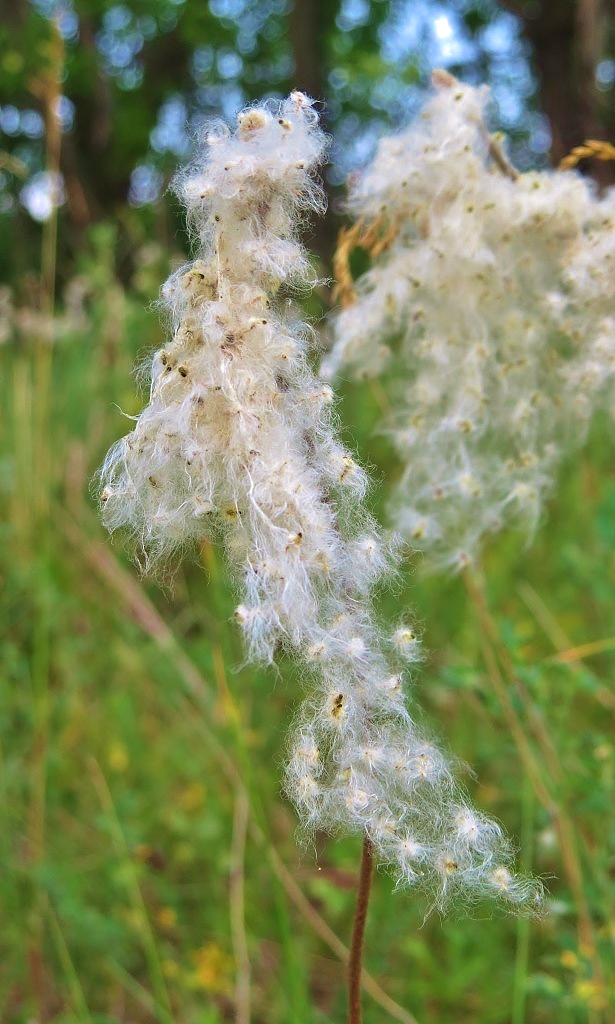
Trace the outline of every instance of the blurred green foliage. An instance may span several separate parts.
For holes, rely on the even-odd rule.
[[[132,243],[136,233],[154,234],[169,247],[182,227],[174,202],[161,198],[178,163],[187,161],[205,119],[233,116],[242,105],[265,96],[279,96],[298,86],[321,101],[325,125],[333,134],[332,163],[326,176],[333,200],[327,224],[316,231],[314,243],[326,265],[330,261],[338,213],[337,190],[348,174],[364,161],[379,134],[416,112],[433,64],[444,63],[454,73],[475,81],[489,79],[494,87],[494,120],[520,145],[519,156],[527,160],[527,146],[540,145],[540,119],[534,110],[536,89],[519,21],[492,0],[458,0],[434,5],[430,0],[299,0],[214,0],[198,3],[170,0],[110,2],[106,0],[0,0],[0,278],[17,284],[38,256],[40,229],[30,214],[44,222],[51,187],[46,128],[59,118],[61,133],[57,270],[60,283],[72,276],[92,223],[112,220],[118,227],[118,272],[125,282],[134,270]]]
[[[182,120],[231,112],[248,99],[290,87],[301,57],[289,33],[289,8],[278,0],[195,3],[83,0],[63,5],[4,3],[0,23],[0,223],[0,308],[2,416],[0,420],[0,1006],[1,1024],[169,1024],[218,1024],[235,1019],[240,883],[245,883],[245,937],[252,970],[252,1024],[341,1022],[345,1019],[344,969],[324,928],[349,941],[360,841],[319,836],[306,849],[296,846],[296,817],[279,792],[287,729],[302,691],[291,664],[267,673],[246,666],[231,619],[235,602],[219,552],[204,547],[165,591],[139,579],[120,547],[103,535],[87,487],[105,452],[143,402],[131,373],[164,333],[152,303],[170,268],[186,257],[178,210],[160,192],[189,147]],[[521,861],[548,881],[551,908],[543,921],[516,921],[480,905],[442,922],[410,893],[393,893],[387,874],[377,874],[368,927],[366,966],[388,994],[421,1024],[599,1024],[614,1021],[614,734],[615,502],[610,423],[598,422],[582,457],[566,466],[543,528],[528,549],[513,534],[496,540],[484,563],[487,614],[458,579],[425,577],[409,558],[397,591],[380,595],[381,614],[392,621],[411,608],[423,624],[427,660],[412,689],[433,732],[466,765],[473,798],[518,837]],[[401,47],[403,3],[323,3],[321,81],[335,138],[333,188],[382,127],[413,108],[431,56],[428,18]],[[474,78],[488,77],[500,91],[500,118],[527,140],[531,135],[532,86],[526,52],[512,26],[488,0],[440,4],[464,45],[447,65]],[[366,386],[344,388],[339,414],[348,439],[374,471],[373,509],[379,514],[387,484],[399,470],[385,439],[372,436],[378,397]],[[44,107],[54,81],[66,99],[62,155],[66,202],[39,225],[27,214],[20,190],[50,166]],[[138,166],[153,171],[151,202],[129,195]],[[484,33],[502,24],[511,46],[498,58]],[[366,994],[365,1024],[396,1018]],[[324,291],[306,302],[306,312],[315,319],[326,305]],[[504,99],[517,96],[517,128],[506,120]],[[244,788],[249,797],[249,826],[242,831]],[[52,24],[53,12],[62,16],[60,48]],[[83,189],[88,215],[79,215],[77,185]]]
[[[346,942],[350,930],[360,841],[317,836],[313,847],[296,847],[294,812],[278,796],[286,732],[302,690],[290,664],[266,673],[244,666],[232,620],[234,600],[219,553],[208,547],[182,569],[167,592],[139,580],[118,544],[109,544],[86,497],[89,477],[140,402],[130,371],[163,330],[146,302],[167,270],[168,254],[152,243],[135,251],[139,272],[126,289],[117,283],[112,229],[98,227],[80,266],[82,305],[58,313],[53,345],[40,317],[2,346],[1,529],[0,778],[1,852],[0,1021],[217,1023],[234,1019],[235,943],[229,907],[238,876],[245,880],[245,931],[252,972],[252,1019],[254,1023],[344,1021],[344,969],[312,926],[274,857],[281,858],[314,910]],[[517,921],[479,905],[441,922],[412,893],[393,893],[387,874],[377,874],[368,928],[366,963],[388,994],[422,1023],[594,1022],[612,1020],[614,795],[613,740],[614,486],[608,423],[598,423],[582,461],[567,465],[545,527],[528,551],[511,535],[496,542],[484,563],[490,626],[459,579],[425,578],[410,561],[398,590],[381,598],[382,614],[392,620],[411,607],[424,624],[427,662],[414,684],[414,695],[441,741],[477,773],[466,781],[477,803],[502,820],[520,843],[520,860],[547,879],[551,906],[543,921]],[[380,481],[374,492],[374,509],[397,468],[385,442],[370,435],[378,407],[367,385],[347,390],[340,407],[345,429]],[[510,667],[506,693],[531,754],[523,753],[489,666],[489,650]],[[251,823],[244,844],[236,830],[242,785],[248,790]],[[575,881],[559,827],[566,822],[581,874]],[[390,1019],[381,1006],[365,996],[365,1024]]]

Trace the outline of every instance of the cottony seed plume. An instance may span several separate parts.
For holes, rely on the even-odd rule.
[[[335,345],[323,364],[322,377],[329,381],[342,369],[359,377],[381,376],[392,411],[381,423],[397,449],[404,470],[389,507],[393,524],[433,568],[462,569],[478,557],[486,536],[516,523],[530,536],[537,524],[563,453],[582,442],[593,410],[613,393],[610,386],[615,370],[615,310],[612,285],[615,260],[615,189],[599,199],[591,183],[572,171],[516,172],[507,160],[498,139],[488,134],[484,120],[488,90],[466,86],[443,72],[433,74],[435,90],[418,119],[400,134],[382,140],[373,160],[350,192],[349,207],[365,238],[374,224],[387,245],[373,247],[372,267],[354,284],[354,302],[346,279],[346,305],[335,319]]]
[[[277,109],[258,105],[239,114],[236,130],[213,131],[198,164],[180,177],[177,186],[200,242],[200,256],[169,279],[162,292],[173,321],[173,337],[151,360],[151,398],[132,431],[112,448],[101,472],[103,518],[109,530],[128,530],[144,570],[178,559],[182,549],[205,538],[222,541],[241,600],[235,612],[251,661],[270,662],[285,648],[297,662],[311,690],[298,715],[291,739],[285,786],[306,829],[321,828],[370,835],[380,861],[390,865],[400,885],[425,885],[440,904],[453,894],[491,894],[513,904],[537,904],[541,887],[511,874],[508,848],[499,827],[469,806],[442,753],[415,727],[403,695],[403,666],[419,659],[419,640],[409,624],[384,637],[372,616],[370,591],[393,567],[393,554],[362,505],[367,476],[338,438],[332,413],[333,391],[313,374],[306,357],[310,333],[292,320],[280,289],[310,284],[309,262],[296,234],[305,211],[323,210],[323,194],[311,176],[326,147],[311,100],[295,92]]]

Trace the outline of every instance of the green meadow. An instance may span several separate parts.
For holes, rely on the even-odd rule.
[[[67,316],[65,301],[19,325],[0,348],[2,401],[0,428],[0,628],[0,1020],[5,1024],[218,1024],[236,1019],[236,1007],[250,1005],[253,1024],[342,1024],[346,1013],[344,965],[352,922],[361,839],[318,834],[298,843],[296,814],[280,793],[286,733],[304,690],[290,663],[265,671],[246,666],[232,616],[236,601],[220,550],[204,544],[164,586],[142,579],[117,538],[110,540],[100,525],[89,484],[106,452],[145,401],[132,370],[161,339],[164,328],[150,305],[169,267],[155,246],[134,259],[139,273],[120,285],[115,271],[113,231],[98,227],[77,270],[85,296],[79,318]],[[412,608],[422,626],[426,657],[411,686],[417,714],[455,759],[475,804],[501,821],[515,841],[520,865],[543,878],[549,894],[546,914],[538,920],[514,917],[479,903],[442,918],[412,891],[395,892],[386,872],[377,872],[367,928],[364,1024],[398,1020],[410,1024],[599,1024],[615,1020],[613,996],[615,921],[615,729],[615,493],[613,424],[598,420],[582,453],[566,464],[533,543],[511,534],[493,539],[478,579],[427,576],[409,552],[395,590],[379,595],[380,612],[391,621]],[[367,385],[344,387],[338,409],[344,432],[373,475],[372,508],[380,517],[387,485],[400,470],[385,440],[372,435],[380,397]]]

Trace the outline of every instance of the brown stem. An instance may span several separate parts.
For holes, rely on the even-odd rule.
[[[362,1015],[361,1008],[361,976],[365,929],[373,870],[373,844],[369,837],[365,836],[363,844],[356,905],[353,927],[348,973],[349,1006],[348,1011],[348,1024],[361,1024]]]
[[[490,158],[504,175],[513,181],[517,181],[520,176],[520,172],[510,163],[503,150],[498,137],[491,134],[482,123],[479,127],[481,135],[487,143],[488,151]]]

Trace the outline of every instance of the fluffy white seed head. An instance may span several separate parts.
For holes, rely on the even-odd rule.
[[[504,867],[510,859],[496,829],[480,823],[484,840],[473,842],[460,838],[459,807],[465,805],[443,755],[417,730],[406,705],[398,662],[417,660],[419,645],[415,632],[406,624],[385,638],[373,617],[371,589],[395,569],[395,545],[386,544],[362,504],[368,477],[338,437],[331,411],[332,391],[314,376],[306,357],[310,333],[296,323],[281,290],[290,284],[305,286],[310,278],[308,258],[297,237],[302,213],[320,207],[323,198],[311,175],[323,153],[324,142],[311,101],[298,92],[278,107],[257,106],[240,113],[235,131],[223,126],[211,130],[198,163],[178,179],[178,187],[201,245],[197,260],[173,274],[162,291],[172,322],[172,338],[151,358],[151,397],[129,434],[111,449],[101,473],[101,509],[107,527],[128,530],[144,569],[175,563],[181,550],[208,538],[222,541],[239,596],[234,619],[244,636],[249,660],[271,662],[283,647],[295,658],[311,690],[299,712],[290,745],[285,784],[305,827],[369,833],[379,859],[392,866],[400,883],[426,885],[439,904],[452,889],[442,878],[442,857],[463,846],[466,883],[486,894],[507,895],[492,880],[499,861],[488,840],[493,838]]]
[[[516,175],[483,124],[489,91],[468,86],[438,72],[435,90],[418,119],[400,134],[382,140],[372,162],[353,186],[348,203],[354,218],[368,224],[380,219],[393,238],[356,284],[357,299],[335,317],[335,345],[323,363],[322,375],[330,380],[342,368],[358,377],[390,373],[387,389],[393,410],[381,427],[395,443],[404,470],[390,504],[391,520],[413,547],[427,553],[426,565],[458,571],[473,562],[488,535],[514,524],[533,534],[563,453],[581,442],[594,409],[612,396],[615,315],[612,282],[615,253],[615,189],[600,199],[587,179],[569,171],[542,171]]]

